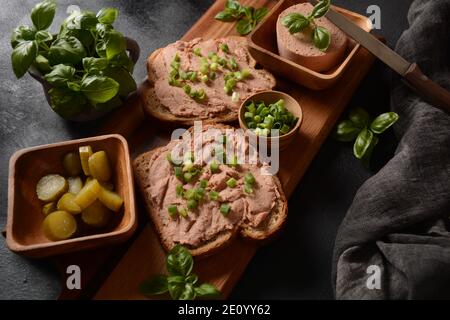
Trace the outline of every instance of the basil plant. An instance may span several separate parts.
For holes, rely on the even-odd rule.
[[[56,7],[56,0],[45,0],[34,7],[31,12],[32,26],[22,25],[14,29],[11,38],[12,53],[11,58],[13,70],[17,78],[21,78],[33,65],[50,85],[49,95],[52,109],[63,118],[71,118],[81,113],[90,111],[107,112],[121,105],[123,100],[128,94],[136,89],[136,83],[131,75],[134,67],[133,63],[126,52],[126,41],[123,35],[114,29],[113,24],[119,14],[116,8],[103,8],[96,14],[89,11],[74,11],[64,20],[57,34],[52,34],[48,30],[54,19]]]

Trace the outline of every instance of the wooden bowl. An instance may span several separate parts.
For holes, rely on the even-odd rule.
[[[300,105],[293,97],[285,93],[278,91],[268,90],[270,91],[263,91],[255,94],[247,98],[241,105],[239,111],[239,122],[241,129],[245,130],[247,134],[255,139],[258,138],[260,143],[265,143],[269,149],[276,139],[277,140],[279,149],[281,151],[286,149],[293,140],[298,132],[303,120],[303,113]],[[284,100],[286,109],[287,109],[298,118],[296,125],[286,134],[276,137],[272,137],[256,136],[247,126],[245,119],[246,105],[251,101],[259,102],[260,101],[264,101],[266,105],[274,103],[281,99]]]
[[[254,30],[248,37],[249,45],[249,51],[254,58],[259,63],[265,68],[298,84],[314,90],[320,90],[328,88],[335,84],[340,78],[354,57],[356,53],[361,47],[350,38],[347,52],[339,65],[323,73],[314,71],[280,56],[278,52],[276,32],[276,25],[278,17],[284,10],[293,5],[300,3],[309,2],[306,0],[283,0],[274,6],[267,16]],[[372,28],[372,23],[368,18],[353,12],[335,6],[331,6],[334,10],[342,14],[365,31],[370,32]]]
[[[133,234],[137,224],[135,206],[133,178],[129,153],[127,142],[122,136],[114,134],[94,137],[28,148],[18,151],[10,158],[8,199],[7,244],[10,249],[19,254],[31,257],[42,257],[89,249],[125,241]],[[48,174],[64,174],[61,162],[63,155],[68,152],[76,150],[83,145],[91,145],[94,151],[103,150],[107,152],[113,171],[113,179],[115,190],[124,200],[123,208],[117,214],[107,229],[103,229],[73,238],[54,242],[47,239],[42,230],[42,225],[44,218],[42,211],[43,204],[36,196],[36,185],[40,178]]]

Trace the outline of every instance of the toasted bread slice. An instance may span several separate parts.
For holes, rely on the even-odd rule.
[[[234,225],[232,229],[225,229],[197,245],[184,244],[191,252],[192,256],[207,256],[221,249],[232,242],[235,236],[239,234],[246,239],[255,240],[259,241],[269,239],[281,229],[287,217],[287,201],[281,186],[279,179],[275,176],[271,176],[272,181],[276,196],[275,203],[268,217],[256,227],[252,227],[248,221],[242,220]],[[167,192],[167,188],[158,190],[163,195],[155,195],[155,190],[152,185],[158,177],[152,178],[156,173],[152,172],[151,168],[161,168],[165,163],[160,159],[165,159],[165,155],[173,148],[174,142],[168,143],[168,145],[154,149],[137,157],[134,162],[134,172],[137,183],[143,197],[146,208],[158,234],[165,250],[169,250],[177,244],[168,232],[168,223],[176,223],[172,220],[167,218],[168,213],[164,208],[158,207],[153,199],[160,196],[165,197]],[[225,125],[216,124],[214,125],[205,125],[204,130],[211,127],[218,129],[231,129],[233,128]],[[217,212],[213,213],[210,214],[221,214]],[[192,128],[188,130],[192,132]],[[180,217],[176,219],[184,219]]]
[[[246,58],[241,58],[241,63],[245,63],[247,68],[251,70],[253,77],[249,80],[245,80],[243,83],[249,82],[236,89],[239,94],[239,101],[235,102],[231,102],[231,97],[223,93],[223,85],[221,84],[219,89],[215,88],[214,94],[219,96],[210,101],[202,103],[200,108],[197,109],[198,105],[193,100],[188,98],[181,88],[170,88],[165,77],[169,70],[162,72],[158,71],[165,62],[163,56],[165,51],[170,49],[172,54],[174,51],[171,46],[182,46],[183,50],[188,50],[187,47],[191,47],[205,43],[200,39],[195,39],[189,42],[177,42],[165,48],[161,48],[154,51],[147,60],[148,77],[149,87],[142,96],[144,111],[151,116],[163,121],[173,122],[182,125],[188,126],[193,125],[194,121],[202,120],[211,123],[226,123],[237,121],[238,117],[238,109],[241,102],[251,94],[261,91],[273,89],[276,85],[276,81],[273,75],[266,71],[255,68],[257,64],[248,52],[246,39],[242,37],[233,36],[209,41],[214,41],[217,47],[220,43],[233,43],[233,48],[238,47],[238,52]],[[166,99],[170,105],[166,105],[160,98],[162,93],[157,89],[162,87],[166,89],[174,90],[174,94],[171,96],[173,101]],[[207,85],[200,82],[193,83],[189,82],[190,85],[194,86],[198,89],[205,89],[208,95],[208,90],[212,90],[211,85]],[[193,113],[188,115],[180,114],[176,114],[170,110],[182,105],[188,110],[183,113]],[[164,85],[155,86],[156,81],[160,81]],[[219,73],[218,79],[223,77],[223,73]],[[214,80],[222,83],[224,80]]]

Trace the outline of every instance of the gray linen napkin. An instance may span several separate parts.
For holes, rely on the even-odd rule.
[[[395,132],[401,139],[394,158],[377,174],[366,182],[359,190],[338,232],[334,251],[332,279],[337,299],[450,299],[450,116],[425,102],[398,80],[392,90],[391,108],[400,115],[400,121],[395,126]],[[450,90],[450,0],[415,0],[408,13],[410,27],[400,38],[395,50],[410,61],[417,62],[425,74],[445,88]]]

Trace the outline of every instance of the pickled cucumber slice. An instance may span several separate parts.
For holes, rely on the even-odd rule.
[[[80,175],[82,171],[80,158],[79,154],[74,152],[71,152],[66,154],[63,158],[62,163],[64,169],[67,174],[71,176],[75,176]]]
[[[111,213],[101,202],[97,200],[83,211],[81,215],[81,218],[83,222],[90,226],[97,227],[102,227],[106,225],[110,219]]]
[[[57,209],[61,211],[66,211],[72,214],[77,214],[81,212],[81,209],[79,205],[74,201],[76,196],[75,194],[69,193],[65,193],[60,199],[57,204]]]
[[[67,192],[68,188],[68,183],[65,178],[59,175],[55,174],[51,174],[45,176],[41,178],[37,184],[36,188],[36,192],[39,199],[46,202],[52,202],[58,200],[63,194]]]
[[[118,194],[112,191],[110,191],[103,187],[101,187],[101,190],[99,194],[98,198],[106,207],[115,212],[118,212],[122,206],[124,201],[123,200]]]
[[[101,184],[100,186],[99,182],[95,179],[88,181],[80,191],[75,197],[74,202],[83,210],[85,209],[95,201],[99,196],[102,189]]]
[[[83,186],[83,182],[81,178],[79,177],[70,177],[67,179],[68,183],[68,192],[77,195]]]
[[[57,210],[57,207],[55,202],[51,202],[46,204],[45,204],[42,209],[43,214],[47,216],[49,214]]]
[[[74,235],[77,229],[77,224],[75,219],[70,213],[63,211],[56,211],[51,213],[44,219],[43,226],[43,231],[46,237],[51,240],[55,241],[67,239]]]
[[[90,175],[89,167],[89,163],[88,162],[89,158],[93,153],[91,146],[83,146],[79,147],[79,154],[81,162],[82,169],[85,175],[88,176]]]
[[[88,163],[89,165],[89,169],[91,176],[97,179],[97,180],[105,182],[110,180],[111,176],[111,169],[108,157],[105,151],[98,151],[89,157]]]
[[[108,190],[113,191],[114,189],[114,185],[113,183],[108,181],[106,182],[102,181],[98,181],[101,186]],[[88,183],[88,182],[93,180],[95,178],[91,177],[89,177],[86,179],[86,183]]]

